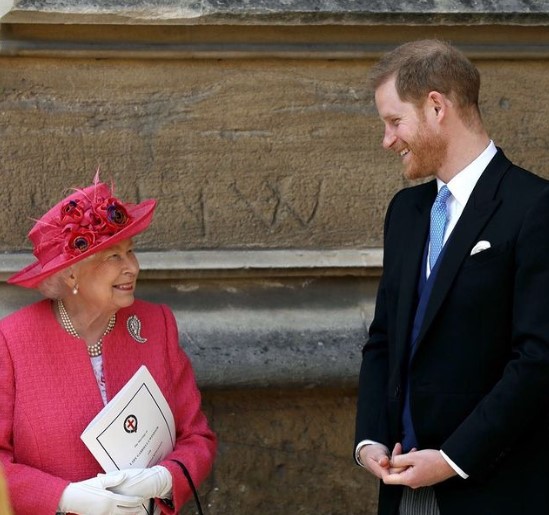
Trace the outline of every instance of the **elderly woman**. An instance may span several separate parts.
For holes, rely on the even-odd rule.
[[[176,513],[192,495],[194,484],[202,482],[210,471],[217,443],[200,408],[200,396],[189,359],[179,347],[176,321],[168,307],[138,300],[134,297],[139,267],[131,238],[148,228],[157,202],[149,199],[138,204],[122,203],[96,175],[94,183],[85,189],[77,190],[45,214],[29,233],[37,260],[10,278],[8,282],[29,288],[37,288],[48,298],[20,310],[0,321],[0,463],[4,469],[13,510],[19,515],[68,513],[96,515],[150,513],[155,503],[155,512]],[[146,366],[159,386],[174,416],[176,433],[174,450],[151,468],[127,469],[105,474],[80,438],[81,433],[100,410],[128,381],[142,365]]]

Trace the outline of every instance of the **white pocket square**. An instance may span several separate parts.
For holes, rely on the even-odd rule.
[[[472,249],[470,253],[471,256],[488,249],[492,246],[491,245],[489,241],[481,240],[482,241],[478,241]]]

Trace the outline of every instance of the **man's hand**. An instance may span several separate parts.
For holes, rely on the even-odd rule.
[[[359,452],[360,461],[371,473],[380,479],[382,479],[389,474],[390,464],[391,462],[388,448],[381,444],[368,444],[361,448]]]
[[[456,473],[450,466],[442,456],[438,450],[426,449],[405,454],[393,455],[391,462],[391,471],[380,477],[385,484],[396,485],[404,485],[412,488],[416,488],[434,485],[456,475]]]
[[[390,474],[400,473],[406,470],[407,466],[403,466],[399,467],[395,466],[394,461],[395,456],[402,455],[403,451],[402,444],[400,443],[396,443],[391,454],[391,461],[389,470]],[[412,448],[409,452],[414,452],[418,449]]]

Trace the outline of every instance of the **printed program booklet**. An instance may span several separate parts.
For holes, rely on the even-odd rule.
[[[128,382],[98,414],[90,423],[81,435],[83,441],[102,467],[107,472],[129,468],[147,468],[155,465],[172,451],[175,443],[175,424],[173,415],[166,400],[148,369],[143,365]]]
[[[175,443],[175,424],[172,412],[165,398],[149,370],[143,365],[128,382],[98,414],[90,423],[81,435],[82,440],[102,467],[107,472],[131,468],[146,468],[154,466],[164,458],[173,450]],[[146,510],[142,513],[150,513]]]

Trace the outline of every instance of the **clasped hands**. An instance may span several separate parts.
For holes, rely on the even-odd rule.
[[[364,446],[360,451],[360,459],[362,463],[369,471],[388,485],[403,485],[415,488],[431,486],[457,474],[442,456],[438,450],[431,449],[419,450],[413,449],[407,453],[403,453],[401,444],[397,443],[390,454],[388,448],[381,444],[372,444]]]
[[[141,505],[148,502],[148,499],[157,497],[164,498],[169,497],[172,487],[172,477],[168,470],[161,466],[155,466],[150,468],[128,469],[101,474],[96,477],[83,481],[69,484],[64,491],[60,499],[59,508],[61,512],[83,515],[131,515],[142,513]]]

